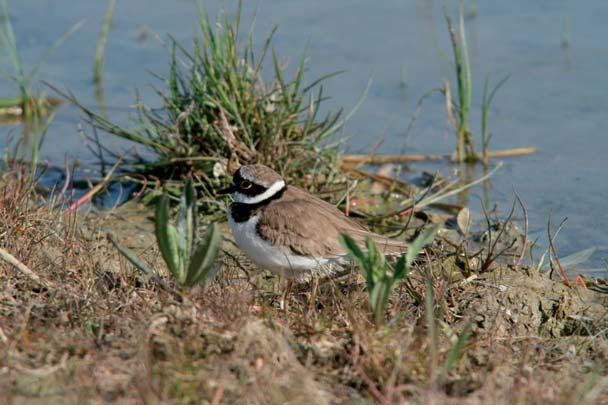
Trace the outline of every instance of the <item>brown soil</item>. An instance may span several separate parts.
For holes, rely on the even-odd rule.
[[[309,304],[310,289],[304,284],[293,294],[291,310],[285,314],[276,307],[281,288],[277,279],[253,269],[226,236],[223,268],[217,281],[190,291],[179,300],[130,266],[104,238],[108,230],[172,284],[155,245],[149,211],[134,204],[100,217],[80,218],[34,208],[23,210],[2,206],[2,245],[49,284],[43,288],[5,262],[0,263],[0,395],[6,403],[163,402],[292,404],[419,403],[607,403],[608,394],[608,296],[579,287],[570,287],[524,268],[504,266],[465,278],[452,276],[461,270],[438,259],[433,271],[434,317],[437,321],[435,339],[425,316],[424,306],[401,284],[393,293],[385,327],[372,325],[363,281],[355,271],[339,280],[323,283],[313,305]],[[472,333],[452,367],[445,371],[451,349],[469,321]],[[410,288],[424,296],[426,267],[422,263],[411,277]]]

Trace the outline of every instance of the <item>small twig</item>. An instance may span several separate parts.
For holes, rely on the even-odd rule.
[[[116,169],[121,164],[122,160],[120,158],[108,172],[101,182],[93,187],[84,195],[66,209],[67,212],[75,211],[87,202],[92,199],[95,194],[97,193],[111,181],[113,173]]]
[[[527,210],[520,197],[518,193],[514,190],[515,195],[518,202],[522,209],[524,217],[524,240],[520,256],[517,261],[516,265],[521,267],[525,255],[528,242],[529,223],[528,218],[528,214]]]
[[[49,287],[49,283],[43,280],[36,274],[24,264],[4,249],[0,247],[0,258],[6,262],[12,265],[29,278],[36,283],[45,287]]]
[[[225,387],[222,381],[220,381],[219,385],[216,390],[212,399],[211,405],[217,405],[221,404],[221,402],[223,395]]]
[[[515,209],[515,201],[514,201],[511,209],[501,228],[499,230],[495,239],[492,241],[492,236],[491,230],[492,226],[489,217],[485,204],[482,204],[482,206],[488,227],[488,252],[487,256],[482,265],[481,270],[482,272],[487,271],[497,258],[501,256],[505,252],[511,248],[516,243],[516,239],[508,246],[497,254],[494,254],[497,245],[504,233],[507,225],[512,219]]]
[[[564,279],[564,283],[569,287],[572,285],[568,277],[568,276],[560,262],[557,252],[553,242],[554,237],[552,237],[551,232],[551,216],[549,215],[547,231],[548,231],[548,237],[550,248],[551,254],[555,260],[561,275]],[[560,229],[567,219],[566,217],[561,223],[559,227]]]

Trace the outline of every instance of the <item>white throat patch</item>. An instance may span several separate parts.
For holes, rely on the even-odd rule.
[[[234,202],[248,204],[256,204],[265,200],[273,196],[285,187],[285,183],[283,179],[276,182],[263,193],[256,196],[248,196],[244,194],[237,191],[233,193],[233,198]]]

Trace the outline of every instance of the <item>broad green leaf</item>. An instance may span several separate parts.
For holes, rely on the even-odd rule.
[[[415,259],[425,246],[431,242],[434,238],[436,234],[439,230],[441,226],[440,224],[436,224],[431,227],[424,230],[412,243],[408,248],[406,255],[406,266],[409,268]]]
[[[203,238],[195,250],[190,262],[187,273],[185,283],[188,286],[192,286],[197,283],[206,281],[208,279],[216,261],[220,249],[221,239],[221,234],[218,225],[214,223],[208,229]]]
[[[172,225],[168,225],[167,233],[169,240],[169,252],[170,256],[173,260],[175,267],[173,273],[180,283],[183,283],[185,275],[185,264],[187,263],[180,254],[179,244],[178,236],[176,228]]]
[[[177,244],[176,237],[178,235],[170,235],[170,229],[176,230],[169,224],[169,217],[168,198],[166,194],[163,194],[157,205],[155,223],[155,232],[160,251],[171,273],[176,276],[180,273],[179,266],[179,260],[176,248],[172,247]]]

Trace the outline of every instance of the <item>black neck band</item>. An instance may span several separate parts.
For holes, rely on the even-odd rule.
[[[284,187],[271,196],[260,202],[252,204],[237,202],[233,202],[230,208],[230,212],[232,217],[235,222],[240,223],[245,222],[255,215],[259,210],[273,201],[280,198],[283,194],[287,188],[285,185]]]

